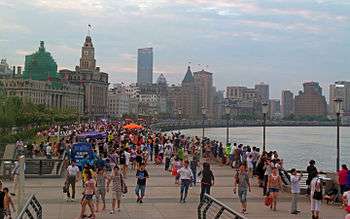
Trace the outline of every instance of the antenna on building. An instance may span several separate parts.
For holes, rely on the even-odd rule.
[[[91,36],[91,31],[92,27],[91,24],[88,24],[88,36]]]

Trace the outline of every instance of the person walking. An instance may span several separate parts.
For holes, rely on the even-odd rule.
[[[102,210],[103,211],[105,210],[106,206],[105,202],[106,188],[107,177],[104,170],[99,168],[97,171],[96,182],[96,212],[99,212],[99,204],[101,199],[103,205]]]
[[[145,168],[145,164],[143,163],[141,163],[139,168],[136,173],[137,183],[137,184],[135,188],[135,193],[137,196],[137,203],[143,203],[143,199],[145,194],[146,185],[146,181],[149,176],[148,172]]]
[[[278,194],[282,186],[282,181],[280,176],[279,175],[278,170],[275,166],[274,168],[273,166],[271,175],[268,178],[267,187],[269,192],[272,197],[272,203],[270,207],[273,211],[276,211],[276,207],[277,203]]]
[[[241,165],[240,163],[239,169],[236,174],[234,180],[234,185],[233,190],[234,194],[238,193],[239,199],[241,203],[242,210],[240,211],[244,214],[248,213],[247,212],[247,193],[248,191],[251,192],[251,188],[250,183],[249,176],[247,172],[247,169],[246,164],[242,163]]]
[[[178,170],[177,171],[178,175],[179,173],[181,183],[180,190],[180,203],[185,203],[188,194],[188,190],[193,178],[193,174],[190,168],[189,167],[189,161],[187,160],[184,161],[184,166]]]
[[[86,217],[85,213],[86,209],[86,207],[88,204],[91,214],[87,217],[95,219],[93,218],[95,218],[93,199],[93,195],[96,193],[96,189],[95,185],[96,183],[92,176],[91,172],[87,172],[86,176],[87,180],[85,183],[84,188],[83,197],[81,203],[81,209],[80,218],[82,219]]]
[[[318,177],[318,172],[316,172],[316,176],[311,180],[310,185],[310,195],[311,205],[312,219],[319,219],[320,210],[321,204],[322,198],[323,200],[322,189],[322,182],[319,176]]]
[[[123,176],[121,173],[118,165],[117,165],[115,166],[114,167],[112,173],[108,180],[107,185],[107,192],[111,191],[109,189],[110,182],[111,183],[112,181],[112,209],[110,212],[110,214],[114,214],[116,205],[117,203],[117,210],[119,213],[120,209],[121,200],[122,192],[122,187],[124,184]]]
[[[210,164],[208,163],[203,163],[203,169],[200,173],[199,171],[199,175],[202,175],[201,184],[201,190],[200,197],[200,201],[203,201],[204,195],[205,194],[211,195],[210,194],[211,185],[212,187],[214,184],[214,176],[212,171],[210,168]]]
[[[302,175],[302,173],[298,175],[296,169],[294,168],[292,169],[291,170],[291,178],[290,176],[291,186],[292,201],[291,208],[291,214],[297,214],[301,212],[298,209],[298,197],[300,193],[300,182]]]
[[[79,168],[74,160],[72,160],[70,165],[68,166],[67,171],[66,183],[67,193],[67,201],[75,201],[75,194],[76,182],[78,182],[80,176],[80,172]],[[71,195],[69,190],[70,186],[72,190],[72,195]]]

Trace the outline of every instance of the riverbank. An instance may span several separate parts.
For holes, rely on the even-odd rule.
[[[238,121],[232,120],[228,121],[224,120],[203,120],[205,121],[199,120],[165,120],[160,122],[152,124],[151,129],[165,131],[190,129],[206,127],[204,128],[220,128],[229,126],[230,127],[261,127],[264,122],[260,120],[252,121],[244,120]],[[336,126],[336,121],[267,121],[265,126],[272,127],[329,127]],[[350,124],[345,123],[341,125],[344,127],[350,127]]]

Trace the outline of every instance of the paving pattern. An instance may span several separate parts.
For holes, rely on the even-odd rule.
[[[163,166],[150,165],[147,168],[151,177],[147,182],[146,196],[143,204],[136,203],[136,199],[134,193],[134,187],[136,180],[134,173],[130,173],[126,180],[129,192],[122,200],[121,211],[111,215],[109,213],[111,206],[110,194],[107,194],[107,211],[96,214],[96,218],[107,219],[111,218],[126,219],[179,219],[183,218],[190,219],[196,219],[200,190],[200,186],[190,187],[188,203],[182,204],[179,203],[179,189],[170,173],[163,170]],[[73,203],[65,201],[62,189],[65,180],[63,179],[26,179],[26,194],[33,193],[37,196],[44,209],[44,219],[74,219],[79,218],[80,207],[79,200]],[[309,202],[306,197],[302,197],[300,201],[300,209],[302,212],[298,215],[292,215],[289,213],[290,205],[290,196],[286,193],[282,193],[280,197],[276,213],[263,205],[263,198],[261,194],[261,189],[256,186],[255,182],[251,193],[248,194],[248,211],[247,218],[251,219],[284,218],[296,218],[307,219],[311,218],[309,210]],[[233,194],[232,189],[233,177],[234,171],[228,167],[222,167],[218,165],[212,165],[212,169],[216,178],[214,187],[212,187],[212,196],[213,196],[234,209],[240,211],[240,205],[237,196]],[[346,212],[339,207],[324,204],[321,209],[322,218],[329,219],[343,219]],[[77,197],[81,198],[82,187],[79,185],[77,189]],[[11,183],[5,182],[5,186],[11,187]]]

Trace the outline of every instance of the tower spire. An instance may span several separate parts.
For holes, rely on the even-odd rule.
[[[88,24],[88,31],[87,35],[90,36],[91,36],[91,31],[92,27],[91,24]]]

